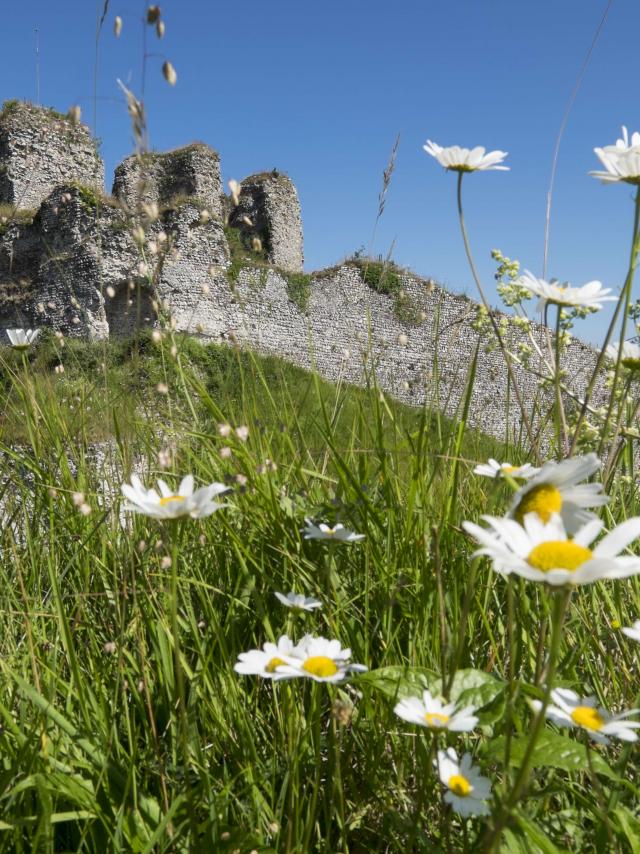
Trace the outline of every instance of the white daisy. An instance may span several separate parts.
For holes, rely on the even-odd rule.
[[[293,641],[283,634],[278,640],[277,644],[269,642],[264,643],[262,650],[256,649],[238,655],[238,662],[233,666],[236,672],[247,675],[257,675],[267,679],[274,679],[278,681],[293,677],[280,671],[285,664],[285,658],[293,653],[294,647]]]
[[[584,456],[567,459],[559,462],[549,461],[543,465],[540,471],[515,493],[507,516],[521,522],[526,514],[534,512],[546,523],[554,513],[559,513],[567,530],[570,534],[595,516],[585,508],[604,506],[610,499],[602,493],[603,487],[598,483],[580,484],[580,482],[595,473],[602,465],[595,452]]]
[[[314,637],[307,634],[294,649],[291,654],[285,657],[285,665],[278,669],[278,673],[284,674],[288,677],[306,677],[318,682],[340,682],[353,672],[357,673],[366,671],[368,667],[358,664],[350,664],[351,652],[349,648],[342,648],[339,640],[329,640],[323,637]]]
[[[306,526],[303,530],[304,539],[332,540],[343,542],[353,542],[363,540],[365,535],[356,533],[345,529],[343,525],[339,523],[332,527],[322,523],[315,525],[309,518],[305,519]]]
[[[450,747],[445,751],[439,750],[437,756],[437,768],[441,782],[447,789],[443,799],[463,817],[488,815],[490,810],[486,801],[491,795],[491,785],[489,779],[481,775],[478,770],[473,766],[470,754],[465,753],[459,761],[455,750]]]
[[[569,689],[558,688],[551,691],[551,701],[556,705],[549,705],[545,711],[545,716],[557,725],[565,727],[578,727],[586,731],[591,739],[606,745],[611,737],[630,742],[637,741],[637,735],[634,730],[640,728],[640,721],[630,721],[626,718],[640,712],[640,709],[632,709],[617,715],[613,715],[597,705],[596,697],[580,698],[578,694]],[[530,702],[535,711],[539,711],[542,706],[540,701],[535,700]]]
[[[570,307],[586,308],[595,312],[601,308],[604,301],[617,301],[617,296],[609,296],[611,289],[603,287],[600,281],[592,281],[580,287],[573,287],[555,280],[549,281],[536,277],[526,269],[524,274],[516,280],[515,284],[527,290],[533,295],[538,296],[539,300],[536,307],[536,311],[543,311],[547,303]]]
[[[455,703],[445,704],[441,697],[433,697],[429,691],[425,690],[422,697],[410,697],[402,700],[396,704],[394,711],[397,715],[408,722],[432,729],[446,729],[453,732],[463,732],[470,731],[478,722],[478,718],[473,715],[474,707],[468,706],[457,710]]]
[[[6,332],[13,349],[20,350],[27,350],[36,340],[40,333],[39,329],[33,330],[29,329],[25,330],[20,328],[14,329],[7,329]]]
[[[123,509],[160,519],[175,519],[185,516],[196,518],[207,517],[225,505],[213,501],[216,496],[228,491],[229,487],[219,483],[212,483],[194,492],[194,477],[188,474],[181,482],[177,493],[173,492],[162,479],[157,482],[159,493],[153,488],[147,490],[135,473],[131,478],[131,484],[123,484],[121,490],[127,500]]]
[[[313,598],[306,597],[302,594],[291,592],[285,595],[277,591],[275,595],[284,606],[291,609],[298,610],[311,611],[322,607],[321,601]]]
[[[622,366],[630,370],[640,370],[640,346],[634,342],[628,341],[623,341],[621,361]],[[606,354],[612,361],[617,361],[620,347],[616,342],[607,346],[606,350]]]
[[[486,153],[484,147],[479,146],[472,149],[462,148],[458,146],[442,147],[428,139],[423,148],[428,154],[432,156],[447,170],[462,172],[497,170],[508,171],[509,167],[499,165],[508,154],[498,150]]]
[[[631,627],[623,627],[621,630],[626,636],[636,641],[640,642],[640,620],[635,621]]]
[[[591,171],[589,174],[607,184],[623,182],[634,184],[640,183],[640,133],[633,132],[630,143],[627,130],[623,125],[622,129],[623,137],[617,140],[615,144],[594,148],[594,152],[605,167],[605,171]]]
[[[535,513],[527,513],[522,526],[516,520],[482,516],[491,528],[487,529],[470,522],[463,522],[463,528],[483,546],[473,555],[486,555],[490,557],[495,571],[504,575],[514,573],[533,581],[544,582],[554,586],[587,584],[598,580],[624,578],[640,573],[640,557],[632,555],[620,555],[640,534],[640,516],[627,520],[605,535],[593,549],[589,548],[604,526],[600,519],[592,519],[570,539],[559,515],[555,513],[547,523],[542,522]]]
[[[531,464],[527,463],[521,466],[514,466],[509,463],[499,463],[491,457],[486,464],[479,464],[474,469],[472,473],[492,478],[496,478],[506,474],[513,478],[528,479],[537,474],[541,470],[538,468],[534,468]]]

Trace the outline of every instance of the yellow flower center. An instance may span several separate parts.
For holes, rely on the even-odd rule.
[[[562,495],[556,487],[550,484],[542,484],[533,488],[523,496],[516,509],[515,514],[515,518],[522,525],[526,513],[535,513],[546,523],[551,518],[552,514],[560,512],[563,504]]]
[[[519,467],[511,465],[503,465],[502,464],[501,469],[503,473],[510,474],[518,470]]]
[[[538,544],[530,553],[527,559],[529,565],[543,572],[547,572],[554,569],[563,569],[573,572],[593,556],[592,551],[569,540],[564,541],[549,541]]]
[[[160,506],[165,506],[170,503],[176,501],[183,501],[185,496],[177,495],[170,495],[160,499]]]
[[[439,713],[427,713],[423,716],[428,726],[431,727],[446,726],[450,719],[450,717]]]
[[[335,528],[326,528],[325,532],[324,533],[329,536],[333,536],[335,533]]]
[[[277,657],[273,657],[268,663],[265,668],[265,672],[270,673],[274,673],[277,667],[287,663],[281,659]]]
[[[571,717],[577,725],[592,730],[599,731],[606,722],[594,707],[586,706],[577,706],[571,713]]]
[[[302,664],[302,669],[314,676],[325,678],[335,675],[338,671],[338,667],[333,659],[326,656],[311,656]]]
[[[460,797],[467,797],[470,793],[472,788],[468,780],[462,774],[454,774],[449,779],[447,784],[449,789],[455,794]]]

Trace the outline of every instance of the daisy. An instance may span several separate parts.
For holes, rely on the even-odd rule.
[[[601,464],[595,452],[582,456],[556,462],[551,460],[544,464],[540,471],[515,493],[507,516],[521,523],[527,513],[535,512],[546,523],[554,513],[559,513],[567,530],[570,534],[595,516],[584,508],[604,506],[610,499],[602,493],[603,485],[596,483],[580,484],[580,482],[595,473]]]
[[[488,815],[490,811],[486,800],[491,796],[491,786],[490,781],[479,773],[478,769],[473,766],[470,754],[465,753],[459,761],[455,750],[450,747],[445,751],[439,750],[437,756],[437,767],[440,780],[447,789],[443,799],[463,817]]]
[[[640,641],[640,620],[635,621],[631,627],[623,627],[621,630],[626,636],[636,641]]]
[[[234,670],[238,673],[248,675],[257,675],[267,679],[273,679],[277,681],[284,679],[292,678],[292,676],[281,672],[281,668],[285,663],[285,657],[292,655],[294,648],[293,641],[283,634],[278,640],[277,644],[269,642],[264,643],[262,650],[256,649],[238,655],[238,661],[234,666]]]
[[[417,697],[405,698],[395,705],[394,711],[397,715],[408,722],[432,729],[446,729],[453,732],[463,732],[470,731],[478,722],[478,718],[473,715],[474,708],[470,706],[460,709],[456,709],[455,703],[445,704],[442,698],[432,696],[429,691],[425,690],[421,699]]]
[[[291,592],[285,595],[277,591],[275,595],[284,606],[291,609],[303,611],[311,611],[322,607],[322,603],[316,599],[306,597],[302,594]]]
[[[528,479],[537,474],[541,470],[538,468],[534,468],[531,464],[527,463],[521,466],[514,466],[509,463],[499,463],[491,457],[486,464],[480,464],[474,468],[472,473],[492,478],[496,478],[506,474],[513,478]]]
[[[343,525],[338,523],[333,528],[323,523],[316,525],[309,519],[305,518],[306,526],[302,532],[305,539],[331,540],[345,542],[354,542],[364,539],[364,535],[353,532],[345,529]]]
[[[640,346],[634,342],[628,341],[623,341],[621,361],[622,366],[630,370],[640,370]],[[619,344],[615,343],[607,346],[606,350],[606,354],[612,361],[617,361],[619,350]]]
[[[640,133],[633,132],[630,145],[627,129],[622,127],[623,138],[616,141],[615,145],[594,148],[594,152],[604,167],[606,171],[592,171],[588,174],[607,184],[623,182],[634,184],[640,183]]]
[[[13,350],[27,350],[36,340],[40,333],[39,329],[33,330],[29,329],[25,330],[20,328],[14,329],[7,329],[6,332]]]
[[[536,277],[526,269],[524,274],[516,280],[515,284],[527,290],[533,295],[538,296],[539,300],[536,307],[536,311],[543,311],[547,303],[576,308],[586,308],[592,311],[596,311],[602,308],[602,303],[608,301],[617,301],[617,296],[609,296],[611,288],[603,288],[600,281],[592,281],[580,287],[573,287],[567,284],[563,284],[556,280],[548,281]]]
[[[167,484],[160,478],[157,483],[159,492],[152,488],[147,490],[135,473],[131,478],[131,484],[123,484],[121,490],[127,500],[123,509],[160,519],[174,519],[186,516],[193,518],[207,517],[225,505],[213,501],[216,496],[228,491],[229,487],[219,483],[212,483],[194,492],[194,477],[188,474],[181,482],[177,493],[173,493]]]
[[[604,526],[600,519],[592,519],[569,538],[560,516],[555,513],[546,524],[533,513],[527,513],[522,527],[516,520],[483,516],[490,528],[483,528],[470,522],[463,522],[463,528],[483,546],[473,556],[486,555],[490,557],[495,571],[504,575],[514,573],[532,581],[544,582],[554,586],[587,584],[602,579],[621,579],[640,573],[640,557],[620,554],[632,542],[640,536],[640,516],[627,520],[605,535],[592,550],[590,546]]]
[[[572,690],[560,688],[551,691],[551,701],[556,705],[549,705],[545,711],[545,716],[558,726],[569,727],[578,727],[586,731],[591,739],[606,745],[611,737],[630,742],[636,741],[638,737],[634,730],[640,728],[640,722],[625,720],[630,716],[640,712],[640,709],[633,709],[614,716],[597,705],[596,697],[581,698]],[[535,700],[530,702],[535,711],[539,711],[543,704],[539,701]]]
[[[303,677],[310,678],[317,682],[329,682],[336,683],[342,681],[352,672],[364,672],[369,668],[359,664],[350,664],[351,652],[349,648],[342,648],[339,640],[329,640],[323,637],[314,637],[307,634],[294,649],[291,654],[285,657],[285,664],[277,671],[289,677]]]
[[[509,167],[499,165],[507,155],[507,152],[496,150],[485,154],[485,148],[480,146],[470,149],[462,148],[458,146],[442,147],[428,139],[427,144],[422,147],[428,154],[432,156],[447,170],[462,172],[497,170],[508,171]]]

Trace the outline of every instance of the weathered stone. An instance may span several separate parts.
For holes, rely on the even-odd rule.
[[[56,186],[73,182],[95,187],[102,193],[104,184],[104,167],[88,128],[50,110],[23,102],[7,101],[0,115],[0,203],[9,204],[20,210],[37,208]]]
[[[290,272],[301,272],[303,268],[303,238],[300,206],[296,188],[288,176],[275,171],[253,175],[242,181],[238,205],[232,209],[229,219],[230,225],[240,229],[243,240],[249,248],[255,236],[259,239],[269,260],[273,265]]]
[[[219,155],[206,144],[194,143],[182,148],[162,153],[147,153],[128,157],[116,168],[113,189],[113,196],[131,211],[137,211],[141,204],[155,202],[161,207],[175,205],[176,200],[190,198],[196,200],[200,206],[207,209],[212,216],[222,218],[222,192]]]

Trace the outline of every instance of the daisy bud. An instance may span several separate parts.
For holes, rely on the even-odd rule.
[[[81,119],[81,109],[79,105],[74,105],[69,108],[67,116],[70,121],[74,124],[79,124]]]
[[[156,34],[159,39],[163,39],[165,32],[165,24],[161,19],[156,22]]]
[[[235,433],[238,439],[243,442],[247,440],[249,436],[249,428],[244,425],[236,428]]]
[[[245,486],[248,481],[248,477],[242,474],[237,474],[235,477],[235,481],[241,486]]]
[[[156,24],[160,18],[161,14],[161,10],[158,5],[154,5],[147,8],[147,24]]]
[[[231,426],[228,424],[222,423],[218,425],[218,432],[221,437],[226,438],[231,434],[232,430]]]
[[[231,194],[232,201],[235,207],[239,204],[240,189],[240,185],[235,179],[230,179],[228,184]]]
[[[199,220],[199,224],[205,224],[211,220],[211,214],[207,209],[203,209],[200,213]]]
[[[166,555],[162,557],[161,562],[161,568],[164,569],[168,569],[171,567],[172,563],[171,557],[167,555]]]
[[[232,454],[232,451],[230,447],[225,446],[220,449],[219,454],[222,459],[227,459],[231,458]]]
[[[85,502],[85,503],[80,504],[79,511],[82,515],[87,516],[92,512],[89,504]]]
[[[80,323],[80,318],[76,316],[75,315],[72,319],[72,323],[75,325],[81,324]]]
[[[84,503],[85,499],[84,493],[80,492],[74,492],[72,495],[72,500],[73,504],[77,507]]]
[[[409,340],[407,335],[403,333],[402,333],[398,335],[397,341],[400,346],[405,346],[408,344],[408,340]]]
[[[119,38],[122,31],[123,22],[121,16],[116,16],[114,20],[114,34],[116,38]]]
[[[140,540],[137,545],[137,550],[141,553],[143,553],[146,549],[147,545],[146,541],[142,540]]]
[[[161,394],[168,394],[169,390],[168,386],[164,383],[159,383],[156,387],[157,392]]]
[[[108,285],[106,289],[106,292],[109,297],[112,298],[115,296],[115,290],[112,286]]]
[[[51,487],[47,490],[49,496],[53,499],[57,498],[58,494],[57,490]]]
[[[106,642],[103,646],[103,651],[107,654],[114,654],[116,651],[116,644],[112,641],[110,642]]]
[[[169,61],[165,61],[162,67],[162,72],[165,79],[171,86],[175,85],[177,81],[177,74],[173,66]]]
[[[59,364],[55,366],[54,371],[56,374],[63,374],[64,372],[64,366],[61,364]]]

